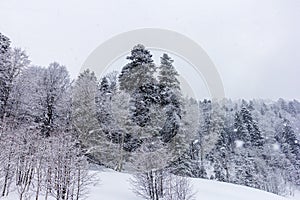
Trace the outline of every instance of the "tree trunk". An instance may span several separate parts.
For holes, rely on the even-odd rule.
[[[77,184],[77,189],[76,200],[79,200],[80,192],[80,187],[81,173],[80,169],[78,169],[78,175],[77,179],[78,177]]]
[[[11,151],[10,151],[8,159],[8,162],[5,174],[4,182],[3,187],[2,196],[5,196],[8,185],[9,174],[10,168],[11,164],[10,166],[11,158]]]
[[[124,138],[124,134],[122,134],[121,141],[120,146],[119,144],[119,149],[120,155],[118,163],[116,170],[117,171],[121,172],[123,167],[123,152]]]

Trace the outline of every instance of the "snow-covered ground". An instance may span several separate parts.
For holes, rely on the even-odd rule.
[[[296,192],[294,197],[285,198],[274,194],[259,190],[247,187],[231,184],[214,181],[210,180],[200,179],[191,179],[193,186],[193,188],[196,193],[195,200],[300,200],[300,192]],[[143,198],[137,196],[132,192],[129,180],[132,176],[129,174],[116,172],[112,170],[108,169],[103,170],[94,172],[96,174],[96,178],[101,180],[96,185],[91,186],[87,200],[143,200]],[[17,194],[11,194],[3,200],[17,200],[18,198]]]
[[[237,185],[208,180],[200,179],[192,179],[193,188],[196,193],[196,200],[285,200],[289,199],[300,200],[300,193],[293,197],[289,198],[285,198],[274,194],[251,188]],[[142,200],[142,198],[138,197],[131,191],[130,186],[129,180],[131,176],[128,174],[115,172],[111,170],[105,170],[102,172],[97,174],[101,180],[101,184],[96,185],[91,188],[90,193],[89,200],[97,200],[101,199],[110,200]]]

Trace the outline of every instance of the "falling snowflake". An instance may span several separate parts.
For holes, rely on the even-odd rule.
[[[244,142],[240,140],[236,140],[235,143],[237,148],[239,148],[243,147],[244,143]]]
[[[239,131],[235,128],[234,131],[235,132]]]
[[[295,140],[295,144],[298,144],[298,140]]]
[[[90,130],[89,133],[91,134],[95,132],[95,130]]]
[[[273,150],[275,151],[279,151],[280,149],[280,145],[278,143],[274,143],[273,146]]]

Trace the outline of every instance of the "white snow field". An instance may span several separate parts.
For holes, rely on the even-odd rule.
[[[195,199],[198,200],[288,200],[286,199],[300,200],[300,193],[293,197],[285,198],[274,194],[259,190],[243,186],[236,185],[232,184],[209,180],[201,179],[191,179],[193,186],[194,191],[196,192]],[[131,175],[123,173],[116,172],[111,170],[106,169],[102,172],[98,173],[98,175],[101,180],[101,184],[96,185],[91,188],[89,197],[86,199],[93,200],[101,200],[99,199],[108,200],[143,200],[143,198],[137,196],[131,191],[130,186],[129,180],[131,177]]]
[[[191,179],[192,185],[195,193],[196,191],[195,200],[300,200],[300,192],[296,192],[295,196],[286,198],[274,194],[259,190],[243,186],[236,185],[232,184],[209,180],[201,179]],[[143,198],[137,196],[130,188],[130,184],[129,180],[132,176],[129,174],[116,172],[112,170],[108,169],[103,169],[103,170],[95,172],[97,178],[101,179],[98,183],[94,185],[89,189],[89,193],[86,199],[89,200],[143,200]],[[16,192],[11,194],[5,198],[0,198],[4,200],[18,200],[18,196]],[[40,199],[42,200],[45,198],[41,197]]]

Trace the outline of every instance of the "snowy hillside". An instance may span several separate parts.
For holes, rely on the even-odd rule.
[[[225,183],[215,181],[200,179],[192,179],[193,189],[197,192],[196,196],[196,200],[233,200],[285,200],[288,198],[281,197],[267,192],[246,187],[242,186]],[[136,196],[130,189],[129,180],[131,176],[128,174],[115,172],[111,170],[106,170],[98,174],[101,180],[101,184],[95,186],[90,190],[89,200],[97,200],[101,199],[110,200],[142,200],[142,198]],[[300,195],[290,199],[300,199]]]
[[[190,179],[193,185],[193,189],[196,194],[195,200],[300,200],[300,195],[299,191],[294,197],[285,198],[274,194],[259,190],[243,186],[236,185],[232,184],[209,180],[201,179]],[[105,169],[100,172],[96,171],[96,178],[101,180],[97,184],[93,185],[89,190],[89,194],[87,200],[143,200],[143,198],[136,196],[136,194],[131,191],[130,187],[130,181],[131,175],[129,174],[116,172],[109,169]],[[3,200],[15,200],[19,198],[16,192],[13,193],[10,193],[9,197],[3,198]],[[42,196],[41,199],[45,199]]]

